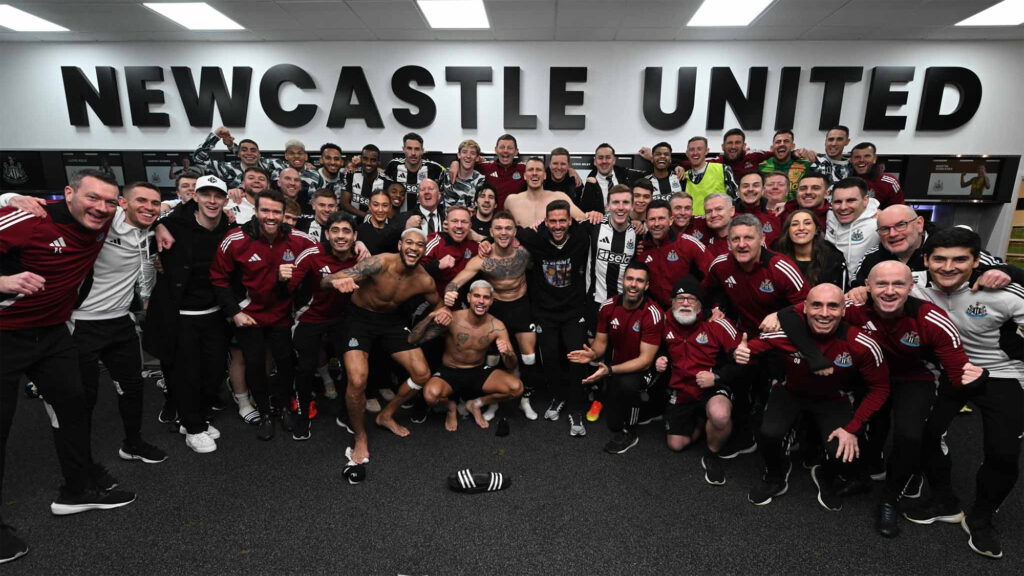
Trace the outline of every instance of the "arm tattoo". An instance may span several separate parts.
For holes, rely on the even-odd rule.
[[[456,291],[460,290],[458,284],[453,281],[448,283],[445,289],[445,293],[450,292]]]
[[[379,255],[375,255],[359,263],[352,267],[340,272],[340,275],[352,277],[358,280],[373,276],[381,272],[384,266],[382,260]]]
[[[419,346],[426,342],[434,339],[446,332],[447,327],[439,325],[433,322],[433,316],[428,316],[419,322],[411,331],[408,339],[410,343]]]

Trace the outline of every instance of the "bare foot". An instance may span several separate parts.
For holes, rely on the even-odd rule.
[[[489,424],[482,414],[480,404],[478,400],[470,400],[466,405],[467,410],[473,415],[474,419],[480,428],[488,429]]]
[[[359,440],[357,439],[350,456],[351,460],[356,463],[362,463],[369,458],[368,447],[367,443],[365,439]]]
[[[385,418],[383,413],[377,416],[375,421],[378,426],[385,428],[389,430],[396,435],[400,437],[406,437],[410,435],[410,431],[406,428],[398,424],[393,418],[389,417]]]
[[[445,423],[445,427],[447,431],[451,432],[455,432],[458,427],[458,413],[453,402],[447,412]]]

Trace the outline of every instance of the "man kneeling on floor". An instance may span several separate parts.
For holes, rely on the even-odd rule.
[[[523,393],[522,381],[512,374],[517,368],[516,354],[510,343],[505,325],[488,313],[493,299],[493,287],[486,280],[477,280],[471,284],[468,298],[469,308],[451,313],[451,322],[446,326],[435,323],[434,318],[440,313],[449,313],[446,307],[433,312],[412,330],[408,341],[417,345],[446,333],[442,368],[431,376],[423,391],[425,401],[432,405],[446,403],[448,408],[445,426],[450,432],[457,429],[457,414],[455,398],[461,398],[479,426],[486,429],[489,425],[482,413],[482,407],[505,400],[517,398]],[[492,345],[496,346],[507,370],[489,367],[485,362],[487,353]]]
[[[773,386],[768,397],[761,430],[761,444],[765,465],[763,480],[749,492],[748,498],[754,505],[765,505],[788,491],[788,478],[792,466],[787,457],[786,439],[802,412],[813,417],[826,449],[826,464],[811,469],[812,479],[818,489],[818,502],[829,511],[842,510],[842,499],[837,493],[833,483],[841,471],[846,478],[857,476],[849,467],[859,455],[858,434],[866,421],[885,403],[889,393],[889,371],[880,345],[864,331],[844,323],[845,297],[841,289],[833,284],[819,284],[808,293],[804,310],[807,325],[818,350],[833,363],[824,370],[812,372],[806,361],[784,332],[767,332],[748,342],[745,334],[734,353],[737,363],[747,364],[752,356],[775,350],[784,355],[786,376],[784,384]],[[858,405],[854,406],[851,392],[852,380],[859,372],[868,391]]]

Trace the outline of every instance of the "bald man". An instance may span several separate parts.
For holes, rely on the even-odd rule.
[[[789,461],[787,463],[785,439],[800,415],[805,413],[814,419],[826,449],[825,463],[811,469],[811,476],[818,489],[818,501],[826,510],[837,511],[842,509],[842,497],[837,493],[835,481],[840,474],[852,478],[854,462],[859,456],[858,434],[868,419],[884,404],[889,393],[889,374],[880,345],[862,330],[843,323],[845,298],[843,291],[833,284],[820,284],[809,291],[804,305],[805,324],[819,352],[831,361],[831,370],[815,374],[797,353],[797,349],[783,331],[763,333],[759,338],[747,341],[745,333],[733,356],[739,364],[748,364],[752,356],[776,350],[784,354],[786,377],[784,385],[773,387],[768,398],[761,430],[761,448],[765,463],[764,479],[749,493],[748,500],[757,505],[767,504],[788,490]],[[849,399],[858,374],[862,376],[868,392],[854,408]]]
[[[870,331],[872,337],[882,346],[891,376],[890,401],[878,411],[868,424],[868,437],[861,449],[873,478],[885,481],[875,525],[882,536],[893,537],[899,535],[898,502],[912,476],[919,468],[925,422],[935,399],[936,379],[927,362],[937,358],[944,374],[955,389],[983,380],[985,372],[968,361],[958,330],[943,310],[933,304],[909,296],[914,283],[910,267],[898,261],[886,261],[873,266],[867,278],[868,297],[865,303],[848,302],[845,319],[849,324]],[[787,335],[803,329],[804,303],[779,312],[779,321]],[[823,355],[801,351],[810,370],[830,369],[834,363]],[[882,453],[891,423],[893,427],[893,447],[882,468]]]
[[[879,262],[896,261],[906,264],[911,271],[915,283],[921,286],[927,285],[927,269],[921,249],[928,236],[936,231],[936,227],[917,214],[912,207],[902,204],[896,204],[877,212],[877,231],[880,245],[866,253],[859,267],[856,275],[851,281],[852,288],[847,294],[848,298],[860,303],[865,301],[868,291],[865,285],[868,274]],[[983,250],[980,257],[980,275],[972,289],[977,290],[981,288],[1001,289],[1012,281],[1020,283],[1024,282],[1024,273],[1018,269],[1004,264]]]

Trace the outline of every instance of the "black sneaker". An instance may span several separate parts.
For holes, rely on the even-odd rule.
[[[605,445],[604,450],[611,454],[622,454],[638,444],[639,438],[637,433],[633,431],[624,431],[617,434]]]
[[[989,519],[973,519],[969,516],[965,516],[961,522],[962,528],[969,536],[968,544],[973,551],[981,555],[992,558],[997,559],[1002,557],[1002,552],[1001,545],[999,541],[998,533]]]
[[[419,401],[415,401],[411,414],[410,419],[413,423],[420,424],[424,423],[426,421],[429,411],[429,407],[425,402]]]
[[[764,479],[748,493],[748,500],[752,503],[759,506],[767,505],[772,502],[773,498],[785,494],[788,490],[788,482],[785,480],[772,480]]]
[[[731,436],[724,447],[719,453],[719,457],[723,459],[733,459],[740,455],[754,453],[757,449],[757,444],[755,439],[752,434],[748,433],[740,435],[735,435]]]
[[[885,481],[887,474],[885,460],[880,458],[867,464],[868,472],[872,480],[880,482]]]
[[[300,420],[290,409],[281,409],[280,416],[281,427],[286,431],[290,432],[296,429],[297,425],[295,421]],[[308,418],[300,418],[308,421]]]
[[[103,465],[97,464],[93,464],[89,472],[94,485],[98,490],[105,491],[110,491],[115,489],[119,484],[118,480],[113,477]]]
[[[705,472],[704,478],[709,484],[716,485],[725,485],[726,479],[724,465],[720,457],[716,454],[710,452],[703,455],[701,459],[701,465]]]
[[[899,517],[899,513],[895,504],[884,502],[881,502],[878,507],[875,524],[876,531],[883,536],[889,538],[893,538],[899,535],[900,530],[898,522]]]
[[[871,493],[873,487],[867,475],[848,479],[840,477],[837,481],[836,486],[836,493],[839,497],[844,498],[861,494]]]
[[[342,428],[349,434],[355,434],[348,420],[348,416],[340,415],[335,420],[336,425]]]
[[[257,436],[259,440],[266,441],[273,439],[275,432],[273,418],[268,414],[262,414],[260,424],[259,422]]]
[[[70,515],[92,510],[106,510],[121,507],[132,503],[135,499],[135,494],[131,492],[99,490],[91,489],[78,494],[71,494],[62,488],[57,499],[51,503],[51,512],[55,515]]]
[[[8,525],[0,523],[0,564],[15,560],[28,553],[29,548],[26,543],[15,534],[16,530],[12,527]]]
[[[902,493],[902,498],[912,499],[916,499],[920,497],[922,493],[923,481],[923,476],[920,474],[914,474],[909,480]]]
[[[911,507],[903,512],[903,516],[910,521],[919,524],[932,524],[936,522],[955,524],[960,523],[964,518],[964,514],[958,502],[954,500],[942,499],[930,499]]]
[[[29,399],[38,399],[40,396],[37,386],[32,382],[30,381],[25,384],[24,390],[25,396]]]
[[[842,497],[838,496],[834,488],[834,483],[828,479],[824,477],[822,465],[816,465],[811,468],[811,474],[812,480],[817,488],[817,500],[821,506],[830,511],[841,511],[843,506]]]
[[[125,460],[140,460],[145,463],[150,464],[160,463],[167,459],[167,454],[162,450],[141,440],[131,443],[125,442],[119,450],[119,457]]]
[[[304,441],[310,439],[311,435],[310,424],[310,420],[307,418],[297,418],[292,431],[292,439],[296,441]]]
[[[166,399],[164,405],[158,414],[158,421],[161,423],[168,424],[176,422],[178,419],[177,411],[171,406],[169,401]]]

